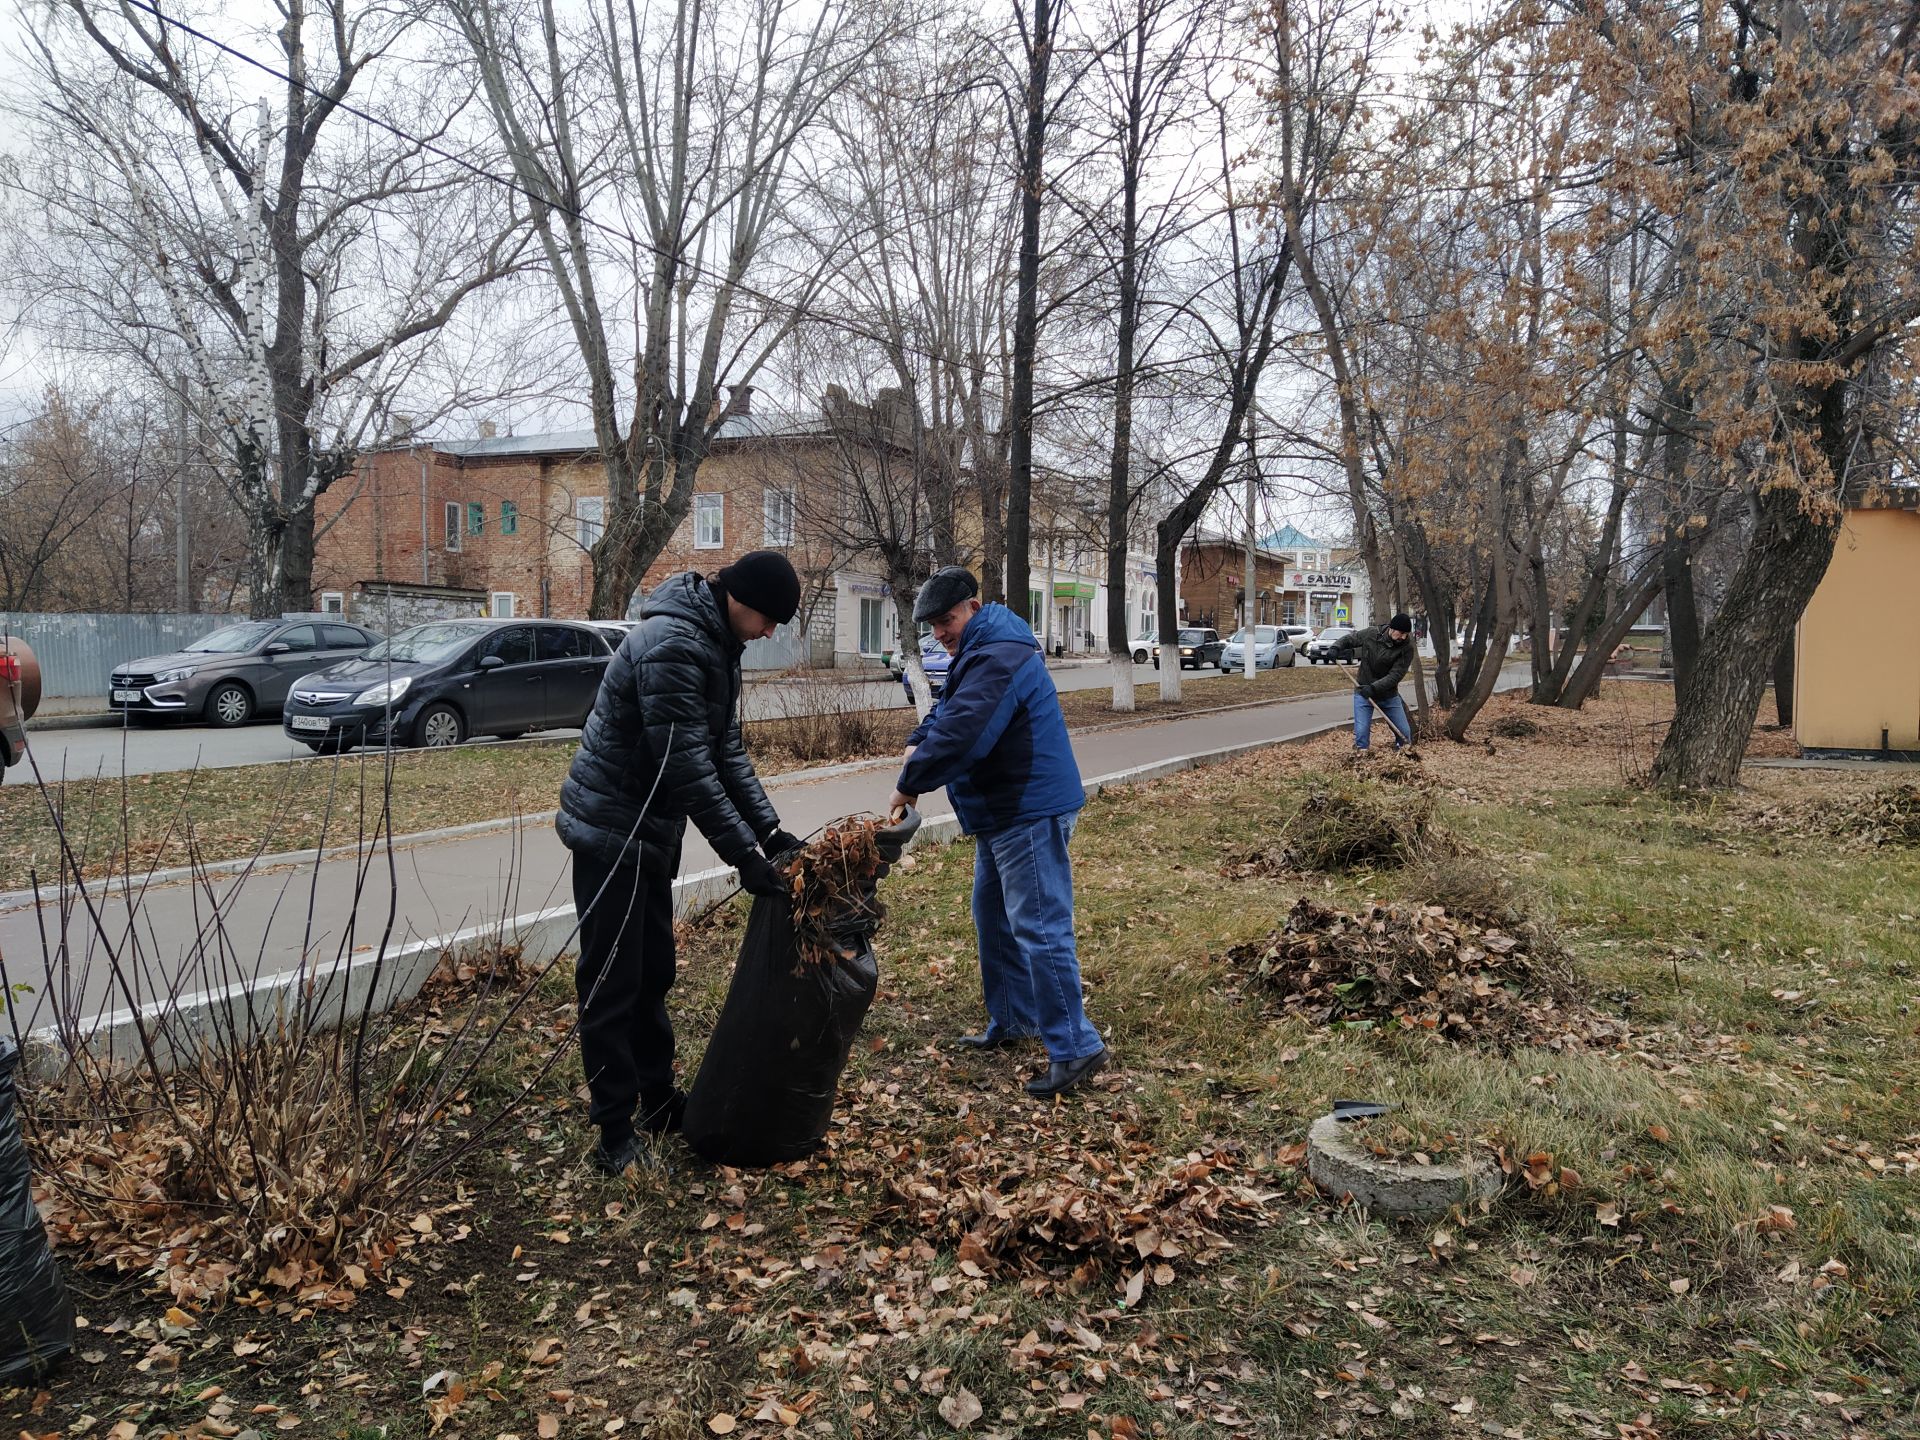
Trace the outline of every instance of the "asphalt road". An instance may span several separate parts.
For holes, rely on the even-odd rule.
[[[35,729],[29,733],[30,756],[48,782],[204,768],[221,768],[315,758],[305,745],[286,736],[277,717],[233,730],[152,720],[118,728]],[[806,692],[830,685],[841,703],[869,708],[906,708],[903,692],[896,682],[849,677],[845,680],[800,684],[772,681],[748,682],[745,709],[748,719],[776,718],[806,703]],[[1112,683],[1105,663],[1067,665],[1052,671],[1060,691],[1102,688]],[[1137,666],[1135,683],[1153,683],[1158,673],[1150,666]],[[577,738],[578,729],[538,731],[540,738]],[[11,784],[30,779],[31,773],[26,762],[7,776]],[[476,744],[502,743],[480,739]]]

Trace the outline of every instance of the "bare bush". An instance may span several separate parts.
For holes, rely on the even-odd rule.
[[[872,708],[868,680],[819,679],[808,683],[787,684],[771,690],[775,712],[771,717],[745,725],[746,739],[756,754],[779,753],[801,762],[827,763],[872,757],[883,749],[884,729],[889,712]]]
[[[306,891],[305,946],[291,972],[268,962],[268,938],[251,934],[238,906],[250,887],[274,883],[245,866],[233,877],[196,862],[189,880],[200,912],[197,933],[161,944],[160,887],[116,858],[104,883],[91,877],[61,831],[62,871],[42,895],[44,980],[0,969],[12,1029],[30,1058],[35,1080],[22,1087],[23,1112],[55,1242],[122,1271],[143,1273],[180,1300],[214,1301],[264,1290],[310,1305],[342,1307],[420,1234],[423,1198],[435,1179],[499,1127],[569,1052],[573,1024],[534,1000],[571,938],[530,964],[497,920],[454,954],[439,942],[399,943],[396,862],[384,803],[354,869],[352,902],[384,913],[384,929],[369,938],[331,912],[316,873]],[[353,780],[390,797],[391,767],[376,753],[335,763],[336,788]],[[485,1082],[519,1051],[519,1033],[534,1032],[539,1059],[503,1084]],[[192,799],[182,800],[177,824],[192,835]],[[42,787],[54,827],[62,817]]]

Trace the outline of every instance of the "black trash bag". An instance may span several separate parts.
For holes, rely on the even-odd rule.
[[[802,1158],[816,1150],[830,1126],[839,1079],[877,988],[877,963],[866,934],[847,933],[841,943],[852,952],[824,966],[799,961],[788,898],[761,896],[754,900],[729,992],[689,1094],[682,1124],[683,1137],[696,1152],[716,1164],[762,1167]]]
[[[33,1199],[30,1170],[18,1112],[15,1077],[20,1052],[10,1037],[0,1037],[0,1386],[20,1384],[39,1377],[71,1350],[74,1338],[74,1311]]]

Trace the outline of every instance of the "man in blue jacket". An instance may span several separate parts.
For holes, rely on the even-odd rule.
[[[1085,796],[1054,686],[1030,626],[1001,604],[981,604],[976,579],[962,567],[946,567],[932,574],[917,596],[913,619],[928,624],[952,660],[941,698],[911,735],[891,803],[897,807],[945,785],[961,825],[977,841],[973,908],[989,1024],[984,1034],[963,1037],[963,1043],[992,1050],[1025,1035],[1039,1034],[1050,1057],[1049,1071],[1025,1086],[1036,1097],[1051,1098],[1075,1087],[1105,1064],[1107,1051],[1085,1015],[1073,925],[1072,876],[1067,846]]]

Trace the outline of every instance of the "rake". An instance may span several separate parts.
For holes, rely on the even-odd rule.
[[[1418,759],[1414,738],[1400,728],[1393,718],[1375,698],[1369,694],[1367,698],[1372,706],[1387,723],[1390,728],[1403,745],[1406,758]],[[1336,659],[1334,662],[1354,681],[1356,693],[1367,693],[1360,689],[1356,668]]]

